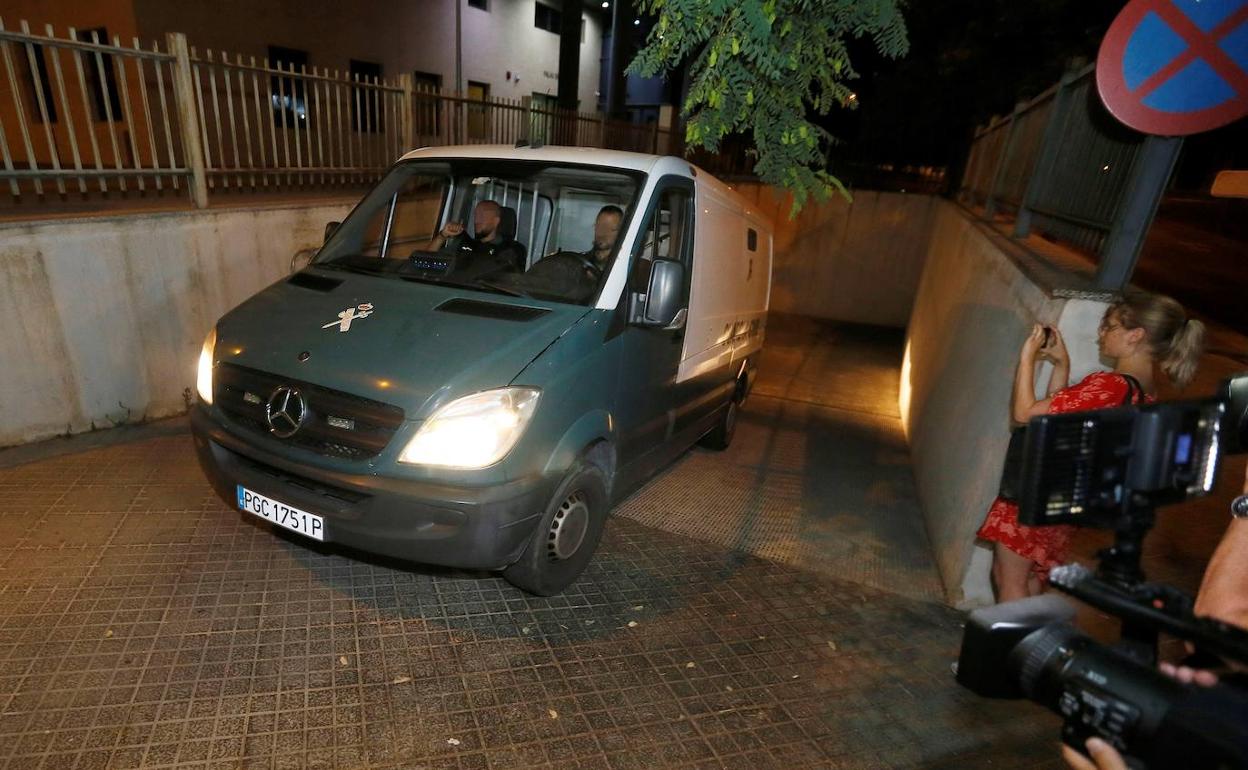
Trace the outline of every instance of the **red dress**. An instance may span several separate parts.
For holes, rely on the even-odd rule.
[[[1000,543],[1034,563],[1033,570],[1043,581],[1051,568],[1067,562],[1075,527],[1071,525],[1058,525],[1043,527],[1029,527],[1018,522],[1018,505],[998,497],[991,506],[985,521],[977,533],[979,538]],[[1129,390],[1127,380],[1115,372],[1094,372],[1076,384],[1060,390],[1053,396],[1047,413],[1055,414],[1114,407],[1123,405]],[[1152,396],[1146,396],[1145,401],[1153,401]]]

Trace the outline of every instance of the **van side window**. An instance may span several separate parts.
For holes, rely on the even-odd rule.
[[[683,188],[673,187],[661,191],[658,204],[654,209],[643,231],[630,279],[631,288],[636,291],[645,291],[648,285],[651,262],[655,259],[667,259],[680,261],[689,267],[687,250],[690,221],[689,191]]]
[[[662,191],[659,203],[647,224],[639,253],[640,258],[648,260],[663,259],[684,260],[685,234],[688,216],[688,193],[685,189],[672,188]]]
[[[752,228],[747,229],[747,247],[749,251],[757,251],[757,232]]]

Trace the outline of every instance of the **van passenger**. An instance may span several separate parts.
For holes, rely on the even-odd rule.
[[[515,220],[514,211],[509,211],[509,223],[504,222],[504,209],[496,201],[482,200],[476,204],[473,217],[475,237],[465,235],[465,224],[456,221],[447,222],[439,233],[435,234],[425,247],[425,251],[438,251],[454,239],[458,239],[456,251],[470,251],[474,254],[499,258],[502,263],[523,266],[525,259],[525,250],[522,244],[514,240]]]

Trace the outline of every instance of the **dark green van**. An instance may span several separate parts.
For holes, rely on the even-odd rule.
[[[497,571],[527,592],[560,592],[585,569],[598,543],[610,505],[698,441],[723,449],[732,439],[738,407],[750,389],[764,333],[771,271],[771,236],[768,224],[726,186],[682,159],[597,150],[476,146],[420,150],[404,156],[341,224],[327,228],[326,242],[307,266],[258,293],[220,319],[201,350],[192,422],[199,461],[221,495],[239,509],[310,538],[417,562]]]

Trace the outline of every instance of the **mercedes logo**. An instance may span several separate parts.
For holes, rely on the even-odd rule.
[[[297,432],[304,422],[308,413],[306,401],[297,388],[290,386],[280,386],[274,390],[267,402],[265,415],[272,434],[279,438],[288,438]]]

